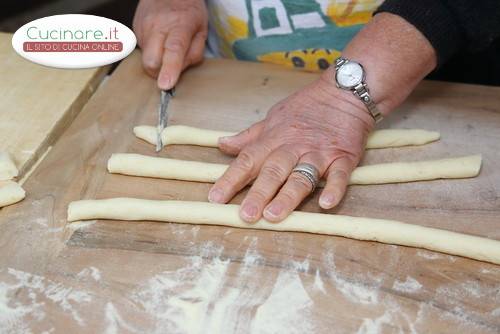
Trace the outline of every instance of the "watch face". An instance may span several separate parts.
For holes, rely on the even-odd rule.
[[[338,69],[336,77],[339,85],[345,88],[351,88],[356,86],[362,82],[363,78],[363,73],[364,75],[363,69],[360,64],[352,61],[349,61]]]

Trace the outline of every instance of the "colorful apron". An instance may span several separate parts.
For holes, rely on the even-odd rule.
[[[266,62],[313,71],[326,69],[340,53],[357,32],[370,20],[373,12],[384,0],[207,0],[210,16],[210,27],[209,45],[212,51],[218,56],[243,60]]]

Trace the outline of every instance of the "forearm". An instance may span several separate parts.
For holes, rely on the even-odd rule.
[[[455,53],[464,51],[473,53],[488,48],[494,40],[500,37],[500,2],[496,0],[479,0],[475,1],[465,0],[385,0],[375,13],[390,13],[400,16],[413,25],[428,39],[436,51],[438,60],[438,66],[449,60]]]
[[[382,13],[375,16],[371,22],[355,36],[342,53],[343,57],[357,61],[363,65],[367,75],[366,79],[372,96],[382,114],[386,116],[405,100],[419,82],[436,67],[437,61],[435,51],[427,39],[415,27],[396,15]],[[335,82],[335,69],[331,68],[323,74],[323,78],[331,84]],[[348,91],[342,91],[345,97],[349,98],[352,103],[364,108],[361,102]]]

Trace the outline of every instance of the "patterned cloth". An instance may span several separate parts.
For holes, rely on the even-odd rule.
[[[327,68],[340,53],[346,45],[371,17],[376,8],[381,4],[384,0],[207,0],[210,16],[209,49],[217,56],[252,61],[268,62],[311,71],[319,71]]]

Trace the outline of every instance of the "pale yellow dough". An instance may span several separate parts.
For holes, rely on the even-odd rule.
[[[330,214],[310,213],[295,211],[281,223],[269,223],[262,219],[254,224],[249,224],[242,221],[239,216],[239,206],[230,204],[217,204],[201,202],[173,201],[161,201],[127,198],[114,198],[102,200],[83,200],[70,203],[68,210],[68,221],[73,221],[95,219],[108,219],[138,221],[155,221],[194,224],[219,225],[241,228],[258,229],[280,231],[303,232],[340,236],[354,239],[376,241],[384,243],[421,248],[493,263],[500,264],[500,241],[438,229],[415,225],[389,220],[355,217]]]
[[[464,157],[436,160],[412,162],[399,162],[362,166],[355,169],[352,174],[349,184],[382,184],[453,178],[465,178],[478,176],[481,165],[481,155],[473,155]],[[212,183],[222,176],[229,165],[171,159],[147,156],[136,154],[113,154],[108,162],[108,172],[128,175]]]
[[[211,147],[217,147],[218,139],[221,137],[234,135],[236,133],[196,128],[187,126],[177,125],[165,127],[162,133],[162,141],[164,146],[175,144],[193,145]],[[138,126],[133,129],[134,133],[137,137],[146,141],[156,146],[157,136],[157,129],[152,126]]]
[[[18,202],[25,198],[25,192],[20,185],[15,182],[11,181],[2,181],[0,184],[0,207],[4,207]]]
[[[440,136],[439,132],[416,129],[385,129],[375,131],[369,136],[366,147],[368,149],[409,146],[414,145],[423,145],[438,140]],[[166,127],[162,133],[162,139],[164,146],[174,144],[199,145],[197,146],[217,147],[219,137],[235,135],[237,133],[202,129],[193,127],[178,125],[173,125]],[[152,126],[136,126],[133,131],[136,136],[156,146],[157,134],[157,129]]]
[[[18,170],[15,165],[10,156],[7,152],[0,152],[0,181],[10,180],[18,176]]]

